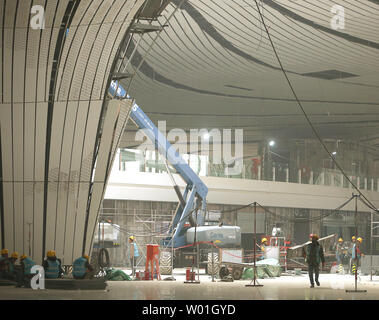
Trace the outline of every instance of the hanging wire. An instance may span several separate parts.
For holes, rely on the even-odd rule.
[[[272,47],[281,69],[292,92],[304,116],[312,130],[315,135],[324,149],[337,167],[347,180],[353,187],[366,201],[370,205],[373,210],[378,211],[372,203],[365,196],[347,175],[343,169],[336,160],[330,152],[318,133],[303,107],[286,72],[284,68],[280,58],[277,52],[274,44],[265,22],[264,18],[259,7],[257,0],[254,0],[263,25],[266,31],[267,35]]]
[[[353,196],[350,198],[345,202],[336,208],[325,214],[320,214],[320,216],[308,219],[308,221],[312,222],[313,221],[319,220],[326,217],[331,215],[340,210],[348,204],[355,196]],[[263,209],[266,212],[273,215],[277,216],[277,214],[271,211],[258,203],[256,204]],[[282,216],[281,215],[280,220],[284,220],[289,222],[293,222],[297,221],[296,219],[288,218]]]

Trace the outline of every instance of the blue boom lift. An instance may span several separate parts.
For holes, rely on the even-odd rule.
[[[142,129],[147,138],[152,142],[156,149],[171,165],[185,182],[186,186],[183,195],[175,182],[166,163],[168,173],[171,177],[174,189],[178,197],[179,202],[169,230],[166,237],[162,239],[161,248],[165,249],[180,248],[197,241],[210,242],[217,243],[218,247],[239,248],[241,241],[241,232],[238,226],[205,225],[206,199],[208,192],[208,188],[197,175],[172,146],[166,138],[138,105],[134,102],[131,108],[130,117],[139,129]],[[175,250],[175,254],[172,258],[170,250],[164,250],[165,255],[161,255],[160,268],[162,274],[171,274],[171,259],[174,259],[174,267],[186,267],[194,263],[195,256],[192,247],[187,247],[179,250]],[[122,99],[131,99],[117,81],[112,81],[109,91],[109,95],[113,98]],[[209,269],[209,260],[210,244],[201,246],[200,260],[199,263]]]

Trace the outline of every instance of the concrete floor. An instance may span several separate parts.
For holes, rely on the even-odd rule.
[[[11,287],[0,287],[0,299],[27,300],[27,299],[44,300],[56,299],[61,300],[78,300],[82,299],[93,300],[362,300],[379,300],[379,276],[375,276],[371,282],[369,276],[362,276],[358,284],[358,289],[366,289],[367,293],[346,293],[345,290],[354,290],[354,277],[350,275],[326,274],[320,274],[321,287],[310,288],[307,274],[297,275],[283,275],[277,278],[263,279],[258,280],[264,287],[244,287],[252,281],[241,280],[232,282],[212,282],[210,277],[204,274],[200,274],[200,284],[185,284],[185,269],[179,270],[174,273],[175,281],[108,281],[107,290],[50,290],[35,290]],[[162,276],[163,280],[168,276]]]

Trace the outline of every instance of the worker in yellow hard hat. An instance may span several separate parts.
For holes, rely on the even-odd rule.
[[[355,241],[352,243],[351,254],[351,273],[354,274],[355,274],[356,271],[357,273],[360,266],[361,261],[361,257],[364,256],[364,255],[361,250],[360,246],[362,242],[362,238],[360,237],[357,238],[353,240]]]
[[[18,278],[18,277],[21,272],[21,266],[18,264],[16,264],[16,260],[17,262],[19,255],[16,251],[12,253],[10,258],[9,259],[12,265],[12,271],[15,275],[16,278]]]
[[[320,287],[319,278],[319,266],[321,262],[324,268],[325,264],[324,251],[322,245],[318,242],[319,238],[317,234],[312,234],[311,239],[311,243],[306,246],[304,252],[304,258],[308,265],[309,278],[311,284],[311,288],[314,288],[314,281]],[[313,272],[315,276],[313,280]]]
[[[43,265],[45,272],[45,277],[49,279],[50,278],[52,279],[61,278],[64,272],[63,272],[61,260],[56,257],[56,252],[53,250],[51,250],[46,253],[47,258],[43,261]]]
[[[0,265],[0,278],[5,279],[11,280],[13,271],[13,268],[12,263],[9,257],[8,256],[9,252],[7,248],[6,250],[5,248],[1,250]]]
[[[80,258],[76,259],[73,263],[73,270],[72,274],[75,279],[90,279],[94,277],[94,269],[89,262],[89,256],[85,254],[83,254]]]
[[[24,254],[23,253],[20,257],[20,264],[21,270],[18,276],[17,283],[17,287],[23,287],[21,286],[30,287],[30,281],[33,276],[35,275],[31,273],[31,271],[32,267],[37,264],[29,257],[28,257]]]
[[[344,248],[344,242],[342,237],[341,236],[338,240],[337,244],[335,246],[335,251],[338,267],[338,271],[339,273],[343,273],[344,269],[343,266]]]
[[[18,254],[19,256],[18,252],[13,252],[11,255],[10,260],[14,265],[15,263],[18,259]]]
[[[266,257],[267,252],[266,248],[268,244],[268,241],[266,237],[263,237],[261,240],[260,250],[260,254],[261,254],[259,258],[261,260],[265,259]]]
[[[135,275],[135,271],[137,260],[139,256],[139,252],[138,247],[135,241],[135,237],[134,236],[130,236],[129,239],[129,248],[130,258],[132,273],[131,275],[134,277]]]

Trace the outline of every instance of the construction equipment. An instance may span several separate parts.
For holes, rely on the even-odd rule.
[[[109,220],[100,219],[97,226],[97,231],[94,236],[93,247],[91,254],[90,264],[92,265],[94,269],[96,274],[105,275],[105,268],[109,267],[110,265],[109,253],[107,249],[120,247],[121,237],[119,227],[117,224],[114,224]]]
[[[158,129],[155,125],[134,101],[130,111],[130,117],[137,127],[143,131],[146,136],[153,144],[155,148],[166,161],[166,167],[179,201],[178,205],[166,237],[163,238],[161,244],[160,268],[161,274],[172,274],[172,267],[187,267],[195,264],[205,266],[210,265],[212,244],[217,241],[218,247],[239,248],[241,241],[241,229],[237,226],[224,226],[220,224],[218,226],[206,225],[205,212],[206,214],[206,199],[208,192],[208,188]],[[112,81],[109,91],[110,97],[121,99],[131,99],[117,81]],[[184,192],[182,193],[169,169],[168,164],[172,166],[178,175],[183,179],[186,184]],[[194,253],[191,245],[195,242],[202,242],[199,246],[199,252]],[[217,268],[212,268],[212,272],[217,272]],[[214,254],[212,262],[217,259]]]

